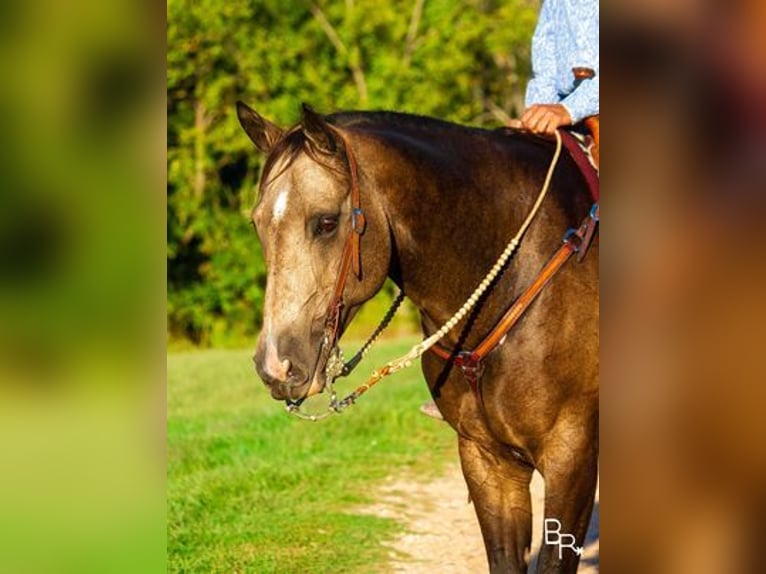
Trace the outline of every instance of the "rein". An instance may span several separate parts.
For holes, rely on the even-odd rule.
[[[345,242],[333,295],[325,317],[324,335],[320,348],[318,361],[324,357],[326,361],[325,372],[330,398],[328,410],[318,415],[310,415],[299,410],[304,400],[287,401],[286,408],[289,413],[305,420],[317,421],[344,410],[383,378],[408,367],[441,340],[461,321],[476,304],[502,270],[517,248],[521,240],[537,214],[550,186],[551,180],[562,150],[562,138],[560,132],[555,130],[556,148],[539,194],[529,213],[516,234],[510,241],[493,266],[459,310],[436,332],[410,349],[405,355],[390,361],[379,369],[374,369],[366,381],[342,400],[338,400],[333,384],[336,378],[349,375],[388,324],[404,298],[401,291],[378,327],[354,358],[347,363],[343,362],[342,353],[337,345],[343,307],[343,294],[351,267],[361,280],[360,243],[366,224],[361,206],[357,161],[346,137],[338,128],[332,128],[343,141],[348,162],[351,182],[351,228]],[[557,254],[561,261],[553,272],[542,282],[519,314],[519,318],[534,297],[575,250],[565,247],[573,244],[570,237],[577,235],[581,240],[578,246],[588,248],[585,238],[578,235],[579,230],[569,232],[565,235],[564,244]],[[464,373],[468,373],[467,368],[473,368],[477,383],[470,386],[478,393],[478,379],[480,375],[479,361],[474,365],[462,366]],[[498,344],[502,337],[498,337],[492,348]],[[591,229],[587,243],[593,237]],[[516,322],[517,316],[506,331]],[[447,358],[452,358],[454,353],[449,353]],[[515,303],[508,312],[514,311]]]

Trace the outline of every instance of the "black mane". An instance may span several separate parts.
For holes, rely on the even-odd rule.
[[[488,133],[489,130],[459,124],[427,116],[391,111],[344,111],[327,115],[326,119],[331,123],[340,127],[356,127],[360,126],[377,127],[399,127],[407,129],[434,131],[451,131],[455,130],[473,133]]]
[[[324,116],[328,123],[338,127],[397,130],[434,135],[441,134],[468,137],[501,137],[506,139],[512,137],[529,141],[544,146],[552,146],[552,142],[528,133],[505,127],[487,129],[459,124],[432,117],[393,111],[340,111]],[[299,122],[287,130],[271,151],[263,167],[262,181],[267,182],[277,177],[288,168],[301,152],[306,152],[317,162],[327,165],[325,161],[314,152],[302,130],[302,123]],[[277,160],[284,156],[288,158],[283,168],[275,174],[270,173]]]

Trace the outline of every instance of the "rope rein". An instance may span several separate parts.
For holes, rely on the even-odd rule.
[[[458,311],[449,319],[432,335],[414,346],[404,355],[390,361],[379,369],[374,369],[366,381],[346,397],[338,402],[333,385],[334,379],[340,376],[346,376],[366,354],[393,317],[404,297],[404,293],[400,291],[391,307],[373,334],[355,356],[347,363],[343,363],[341,351],[337,347],[327,363],[326,373],[330,395],[330,404],[327,412],[317,415],[312,415],[301,412],[299,403],[288,403],[286,407],[288,412],[305,420],[316,421],[321,420],[332,414],[340,412],[355,402],[359,397],[385,377],[408,367],[450,332],[468,313],[476,304],[502,270],[519,245],[521,240],[537,214],[548,192],[554,171],[559,159],[562,147],[561,133],[555,130],[556,147],[539,194],[529,213],[516,234],[507,245],[493,266]]]
[[[405,297],[404,292],[400,290],[395,299],[389,308],[381,321],[372,334],[356,354],[347,362],[343,365],[342,370],[336,375],[344,377],[349,375],[357,365],[367,354],[370,349],[377,341],[380,335],[388,326],[398,310]]]

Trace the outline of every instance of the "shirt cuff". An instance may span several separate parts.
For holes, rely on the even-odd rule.
[[[595,78],[583,80],[581,84],[570,94],[560,102],[569,113],[573,124],[577,123],[590,116],[599,114],[599,88],[598,75]]]

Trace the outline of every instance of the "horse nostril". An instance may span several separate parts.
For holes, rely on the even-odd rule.
[[[302,369],[291,367],[287,373],[287,382],[291,384],[301,384],[305,382],[306,376]]]
[[[306,371],[300,362],[297,363],[292,360],[284,356],[280,357],[275,346],[259,346],[253,358],[257,374],[267,386],[285,385],[296,386],[303,384],[307,381]]]
[[[261,379],[269,386],[280,384],[288,382],[289,372],[291,369],[291,362],[288,360],[282,360],[278,358],[276,352],[272,353],[265,351],[261,352],[257,351],[253,357],[253,361],[256,371]]]
[[[286,359],[280,362],[280,374],[282,375],[282,379],[288,381],[290,380],[291,373],[292,367],[290,360]]]

